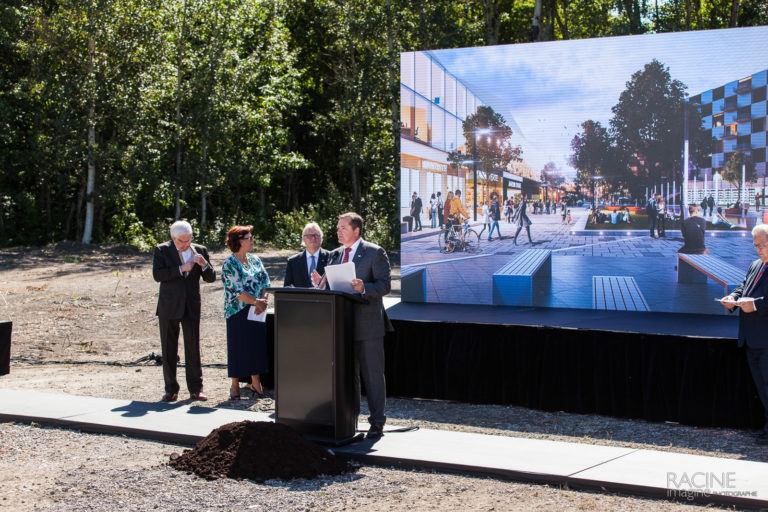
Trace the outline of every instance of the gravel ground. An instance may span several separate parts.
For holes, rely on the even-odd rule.
[[[439,510],[449,508],[479,510],[692,510],[705,507],[630,496],[601,494],[466,475],[363,466],[350,475],[312,480],[270,481],[261,484],[245,481],[207,481],[164,466],[171,454],[183,452],[182,446],[117,436],[88,434],[64,429],[6,423],[0,425],[0,484],[3,490],[0,510],[148,510],[232,510],[236,509],[317,510]],[[623,420],[599,416],[541,412],[517,407],[463,404],[443,401],[400,399],[388,399],[389,426],[413,425],[426,428],[661,450],[768,462],[766,450],[758,448],[744,432],[713,429],[704,430],[673,424]],[[162,381],[161,369],[155,366],[121,367],[95,365],[44,365],[14,364],[11,374],[0,378],[2,388],[151,401],[158,400],[157,383]],[[206,406],[270,411],[273,405],[271,399],[227,401],[228,383],[224,369],[204,368],[204,377],[210,398]],[[363,403],[361,426],[368,414]]]
[[[380,467],[363,466],[350,473],[336,477],[320,477],[314,480],[268,481],[261,484],[225,479],[209,481],[171,469],[165,464],[169,456],[182,450],[180,446],[116,436],[85,434],[70,430],[4,423],[0,425],[0,480],[3,490],[0,506],[2,510],[99,511],[134,511],[157,510],[189,511],[226,510],[335,510],[389,511],[394,510],[624,510],[629,511],[666,510],[693,511],[703,507],[640,498],[582,492],[548,486],[510,482],[499,479]]]
[[[701,507],[638,497],[585,492],[464,475],[364,466],[345,476],[308,481],[269,481],[263,484],[228,480],[210,482],[172,470],[165,465],[171,453],[180,453],[185,447],[123,437],[88,434],[63,429],[5,423],[0,425],[0,510],[252,510],[448,510],[692,510]],[[157,402],[162,394],[162,373],[158,366],[112,366],[91,364],[98,361],[132,361],[160,349],[154,312],[158,285],[151,280],[151,255],[140,254],[131,248],[61,244],[38,249],[22,248],[0,250],[0,318],[14,321],[11,374],[0,377],[0,388]],[[651,423],[588,415],[542,412],[521,408],[393,398],[388,401],[388,426],[412,425],[427,428],[669,451],[768,462],[768,450],[755,445],[745,432],[721,429],[700,429],[668,423]],[[224,299],[221,282],[202,286],[201,350],[204,364],[226,361],[221,305]],[[205,391],[211,398],[205,406],[271,410],[271,400],[229,402],[226,369],[206,367],[204,371]],[[258,251],[277,287],[281,283],[285,258],[290,252],[261,247]],[[42,362],[61,360],[89,361],[84,365],[23,363],[20,357]],[[211,262],[218,268],[228,252],[214,249]],[[392,282],[396,294],[400,282]],[[360,418],[368,416],[364,405]]]

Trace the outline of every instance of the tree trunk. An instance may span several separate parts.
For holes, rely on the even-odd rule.
[[[95,108],[93,96],[95,91],[91,90],[91,96],[88,113],[87,155],[86,207],[85,223],[82,240],[83,243],[90,243],[91,241],[94,217],[94,199],[96,171],[94,151],[95,151]],[[95,42],[92,37],[88,42],[89,52],[89,76],[93,77],[93,63],[95,48]]]
[[[86,187],[86,181],[84,180],[81,185],[78,195],[76,211],[76,217],[77,221],[76,232],[75,240],[80,239],[82,232],[82,218],[81,216],[83,201],[85,197]]]
[[[387,0],[387,37],[389,61],[389,72],[388,74],[390,93],[392,99],[391,110],[391,119],[394,143],[393,147],[392,162],[395,169],[399,169],[400,151],[400,123],[399,94],[399,86],[396,75],[399,67],[399,60],[398,56],[395,52],[395,33],[394,22],[391,9],[391,0]],[[396,180],[396,197],[400,197],[400,179]]]
[[[357,163],[353,158],[350,169],[352,182],[353,195],[353,199],[356,211],[360,209],[360,199],[361,195],[358,176]]]
[[[704,28],[704,27],[701,8],[701,0],[694,0],[695,11],[696,17],[697,28],[701,29]]]
[[[71,229],[73,220],[77,212],[77,206],[80,201],[74,201],[71,205],[69,213],[66,220],[62,234],[62,238],[66,240],[69,239]],[[75,235],[74,239],[78,238]]]
[[[499,25],[498,0],[486,0],[483,2],[483,6],[485,21],[485,35],[486,45],[498,45]]]
[[[731,11],[729,23],[729,27],[733,28],[738,26],[738,17],[740,4],[740,0],[732,0],[731,5]]]
[[[692,9],[693,11],[692,0],[685,0],[685,24],[686,30],[690,31],[691,29]]]
[[[569,39],[568,27],[567,10],[567,4],[564,8],[563,17],[560,16],[557,6],[557,2],[556,1],[553,13],[554,19],[560,29],[563,39],[565,40]]]
[[[205,133],[202,150],[202,158],[203,162],[201,174],[201,217],[199,230],[201,234],[205,232],[206,218],[206,198],[207,165],[208,129],[207,122],[206,124]]]
[[[176,166],[176,189],[175,212],[174,217],[176,221],[181,217],[182,165],[182,135],[181,112],[181,87],[183,58],[184,30],[187,5],[187,1],[185,0],[183,7],[182,16],[179,39],[177,50],[177,73],[176,96],[176,105],[175,116],[177,131]]]

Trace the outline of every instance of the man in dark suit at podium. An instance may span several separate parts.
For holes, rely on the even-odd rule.
[[[284,284],[283,286],[287,287],[291,286],[295,287],[312,288],[313,284],[311,278],[312,273],[316,270],[320,275],[324,274],[324,270],[328,261],[329,251],[321,248],[323,238],[323,234],[319,225],[314,222],[309,222],[304,228],[302,234],[302,245],[306,248],[301,252],[287,259],[287,263]]]
[[[758,444],[768,445],[768,300],[768,241],[768,225],[760,224],[752,230],[753,242],[759,258],[750,265],[745,279],[737,288],[721,301],[725,307],[732,311],[740,306],[739,318],[738,343],[740,347],[746,345],[746,357],[765,412],[764,428],[754,432]],[[737,305],[733,303],[742,299]],[[744,301],[748,298],[755,299]]]
[[[382,435],[385,422],[386,386],[384,371],[384,347],[383,340],[386,330],[393,330],[383,305],[383,296],[389,293],[391,288],[391,269],[386,251],[378,245],[362,240],[363,220],[359,214],[350,212],[340,215],[337,225],[337,237],[342,246],[331,253],[328,265],[345,263],[351,261],[355,264],[356,277],[351,284],[354,290],[367,300],[367,304],[354,304],[354,382],[356,394],[356,416],[360,409],[360,381],[361,375],[366,388],[366,394],[370,412],[368,438],[377,438]],[[315,272],[313,276],[313,282],[323,286],[319,273]]]
[[[187,221],[178,221],[172,224],[170,231],[172,240],[156,246],[153,258],[153,277],[160,285],[156,314],[158,318],[161,340],[163,371],[165,391],[161,401],[172,402],[178,398],[179,385],[176,378],[179,325],[183,329],[185,356],[186,384],[193,400],[208,400],[203,393],[202,373],[199,343],[199,329],[201,305],[199,286],[200,278],[209,283],[216,281],[216,274],[210,263],[208,252],[204,246],[192,244],[192,228]]]

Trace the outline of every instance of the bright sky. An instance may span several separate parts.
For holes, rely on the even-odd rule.
[[[608,128],[612,109],[633,73],[655,58],[668,68],[673,79],[679,80],[688,86],[687,93],[691,96],[745,77],[768,68],[768,27],[744,28],[659,34],[444,50],[429,52],[452,74],[460,79],[487,104],[503,115],[514,131],[513,143],[522,145],[524,159],[537,171],[551,160],[572,175],[576,173],[568,163],[571,139],[581,131],[580,123],[591,118]]]

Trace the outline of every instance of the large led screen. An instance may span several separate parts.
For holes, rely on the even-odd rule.
[[[403,301],[721,314],[726,310],[714,300],[742,281],[749,263],[756,258],[749,230],[764,219],[766,182],[766,87],[768,80],[768,27],[747,28],[401,53],[401,137],[400,204]]]

